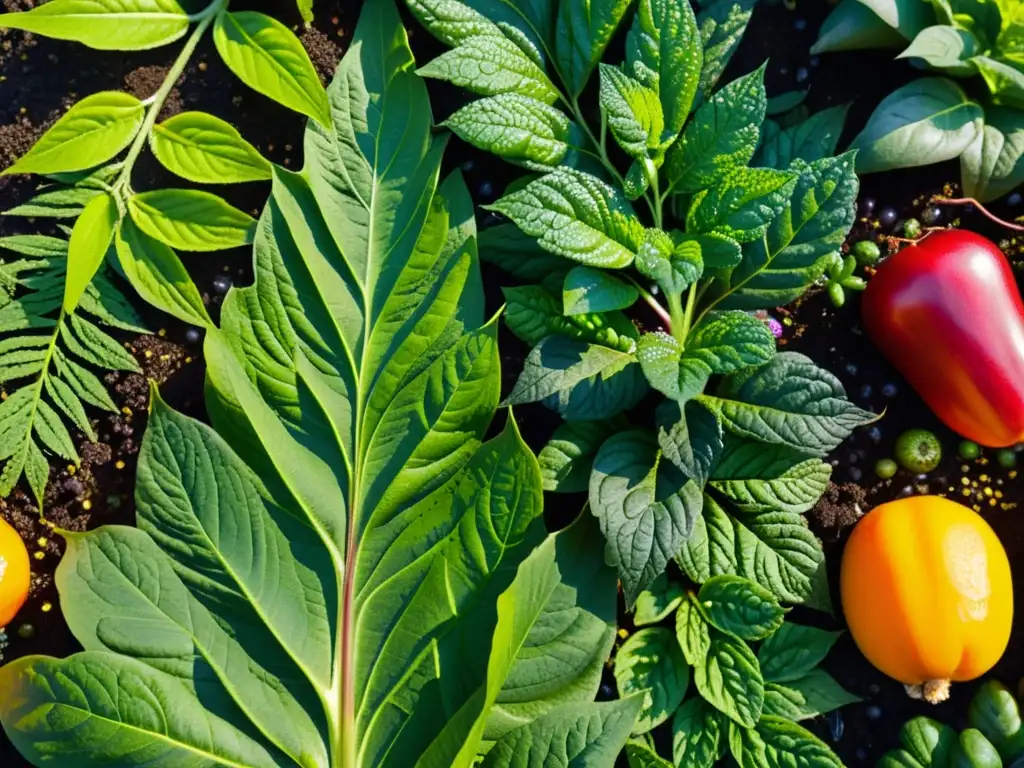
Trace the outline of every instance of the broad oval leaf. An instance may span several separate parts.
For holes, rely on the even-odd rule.
[[[266,180],[272,178],[271,165],[233,126],[218,118],[202,112],[184,112],[154,126],[150,141],[153,152],[162,165],[173,173],[193,182],[215,184]]]
[[[633,729],[634,734],[646,733],[667,720],[681,703],[687,691],[690,676],[689,667],[683,658],[675,638],[669,630],[658,627],[648,627],[640,630],[629,637],[616,652],[614,672],[619,694],[624,698],[640,692],[643,696],[643,705]]]
[[[765,714],[754,728],[730,728],[729,743],[731,753],[741,768],[842,768],[843,764],[825,743],[797,724],[776,716]]]
[[[832,157],[835,153],[846,122],[849,104],[829,108],[816,113],[800,123],[784,128],[770,128],[774,123],[765,122],[760,145],[753,161],[755,164],[776,168],[790,168],[796,159],[810,163]]]
[[[912,0],[860,0],[864,5],[872,10],[878,17],[908,40],[914,39],[934,18],[932,9],[926,5]]]
[[[752,513],[779,511],[801,514],[808,512],[827,490],[831,474],[831,466],[825,462],[805,455],[781,445],[767,446],[762,443],[729,437],[720,460],[711,474],[711,486],[728,498],[730,502],[743,512]]]
[[[545,491],[561,493],[578,493],[588,491],[591,468],[598,449],[611,434],[622,428],[623,422],[620,418],[601,421],[566,422],[560,425],[538,455]]]
[[[139,100],[127,93],[111,91],[91,95],[78,102],[49,129],[23,157],[10,167],[3,171],[3,175],[22,173],[48,174],[89,169],[108,161],[129,145],[141,126],[145,115],[145,108]]]
[[[641,626],[659,623],[677,609],[687,594],[675,580],[670,580],[667,574],[663,573],[645,590],[638,597],[634,617],[634,625]]]
[[[542,286],[525,285],[502,290],[506,300],[506,322],[510,330],[527,344],[536,345],[549,336],[557,334],[565,337],[590,342],[628,353],[634,351],[639,334],[632,322],[624,313],[616,311],[563,315],[563,301]]]
[[[945,25],[934,25],[921,30],[909,45],[897,58],[919,58],[935,69],[944,70],[954,75],[967,76],[974,74],[975,68],[967,61],[973,57],[980,47],[978,40],[968,31]]]
[[[17,13],[0,14],[0,27],[19,29],[57,39],[75,41],[96,49],[130,51],[151,49],[175,41],[188,31],[190,17],[177,0],[51,0],[28,11]]]
[[[972,144],[981,129],[984,119],[981,106],[970,99],[956,83],[944,78],[921,78],[893,92],[878,106],[863,131],[855,138],[849,149],[857,149],[857,170],[860,174],[932,164],[956,158]]]
[[[774,715],[793,721],[799,721],[819,716],[853,703],[861,701],[859,697],[848,692],[824,670],[815,669],[797,680],[782,684],[766,682],[766,690],[764,710],[765,714]]]
[[[579,266],[572,269],[566,276],[563,288],[563,308],[566,315],[575,315],[587,313],[598,313],[629,308],[639,299],[639,292],[636,287],[621,280],[608,272],[583,266]]]
[[[665,137],[664,117],[657,92],[647,87],[614,66],[600,64],[600,105],[603,117],[617,143],[629,156],[637,160],[648,158],[660,163]]]
[[[606,561],[618,570],[628,606],[634,604],[640,592],[651,585],[686,540],[700,511],[702,499],[699,486],[669,462],[661,460],[661,453],[654,435],[643,431],[634,430],[613,435],[600,449],[594,463],[589,492],[591,511],[598,519],[606,539]]]
[[[67,277],[65,283],[63,304],[65,312],[73,312],[102,263],[113,240],[116,227],[120,216],[116,200],[109,194],[104,193],[88,204],[76,223],[71,235],[68,251]]]
[[[995,107],[986,111],[985,123],[974,142],[960,156],[962,182],[965,196],[973,197],[982,202],[991,202],[1009,193],[1024,183],[1024,118],[1017,110]]]
[[[822,24],[817,41],[809,51],[815,55],[822,53],[877,48],[899,48],[905,46],[908,39],[884,21],[865,4],[858,0],[841,0]]]
[[[761,239],[774,219],[786,209],[797,183],[797,174],[773,169],[740,167],[732,170],[713,187],[696,194],[687,214],[687,233],[699,235],[715,235],[732,239],[740,243],[750,243]]]
[[[625,748],[625,752],[629,768],[673,768],[672,762],[663,758],[655,751],[653,747],[644,742],[639,740],[627,742]]]
[[[719,632],[712,630],[709,650],[703,662],[695,665],[693,674],[696,687],[704,699],[732,721],[746,728],[754,728],[761,716],[764,700],[764,683],[756,658],[745,642]]]
[[[703,65],[700,77],[699,94],[706,98],[710,96],[741,41],[751,18],[756,0],[715,0],[706,5],[697,18],[703,50]]]
[[[711,470],[717,463],[723,448],[723,432],[717,417],[696,401],[681,402],[669,400],[658,405],[655,415],[658,442],[664,456],[691,478],[695,479],[703,487]]]
[[[251,88],[295,111],[312,118],[327,128],[332,120],[328,99],[310,59],[298,38],[284,25],[271,17],[252,11],[219,13],[213,31],[213,39],[220,56],[235,75]]]
[[[728,730],[728,726],[721,716],[700,697],[693,697],[676,711],[672,723],[673,758],[675,765],[681,768],[713,768],[726,749]]]
[[[256,221],[247,214],[231,206],[219,196],[201,190],[163,189],[137,194],[129,198],[127,207],[133,221],[147,235],[171,247],[187,251],[213,251],[251,244],[256,233]]]
[[[698,597],[713,627],[742,640],[754,641],[764,639],[780,628],[784,619],[784,612],[774,594],[755,583],[740,577],[729,575],[718,575],[702,584]]]
[[[678,607],[675,625],[676,637],[687,663],[693,666],[703,664],[710,649],[710,626],[701,607],[694,594],[691,591]]]
[[[759,648],[758,657],[765,680],[777,683],[788,683],[798,680],[808,674],[823,661],[842,633],[822,630],[815,628],[787,622]]]

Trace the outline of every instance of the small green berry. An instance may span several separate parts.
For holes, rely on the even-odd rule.
[[[843,280],[842,284],[845,289],[857,291],[862,291],[866,289],[867,285],[865,280],[856,276],[851,276]]]
[[[1017,463],[1017,459],[1016,452],[1012,449],[1002,449],[996,452],[996,460],[1000,466],[1007,469],[1011,469],[1015,467]]]
[[[875,465],[875,473],[879,478],[884,480],[892,478],[898,472],[898,465],[891,459],[881,459]]]
[[[896,442],[895,449],[895,457],[897,462],[907,470],[917,473],[927,473],[936,468],[940,462],[942,457],[941,445],[937,437],[931,432],[921,429],[912,429],[900,435]]]
[[[959,444],[958,451],[960,457],[965,460],[973,460],[978,458],[981,454],[981,447],[976,443],[969,440],[964,440]]]
[[[857,242],[853,246],[852,251],[858,262],[862,264],[868,265],[876,263],[881,258],[881,252],[879,247],[874,241],[865,240]]]
[[[829,282],[827,286],[827,292],[832,303],[837,309],[843,306],[845,302],[845,293],[843,287],[837,282]]]
[[[34,637],[35,633],[35,629],[33,625],[28,623],[24,623],[19,626],[17,632],[18,636],[22,639],[30,639]]]
[[[904,222],[904,234],[906,238],[912,239],[916,239],[922,235],[922,226],[919,220],[912,218]]]

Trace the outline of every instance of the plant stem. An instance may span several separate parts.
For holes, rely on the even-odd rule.
[[[980,202],[973,198],[947,198],[940,196],[934,196],[930,202],[946,205],[964,206],[971,205],[975,206],[980,213],[993,222],[1008,229],[1019,232],[1024,232],[1024,226],[1005,221],[996,216],[986,209]]]
[[[685,317],[680,293],[672,292],[668,292],[666,296],[670,314],[670,329],[673,336],[681,343],[685,342],[686,334],[684,330]]]
[[[683,318],[682,335],[681,341],[685,340],[691,330],[696,302],[698,283],[696,282],[690,286]]]
[[[226,7],[229,0],[215,0],[207,8],[189,19],[199,22],[168,72],[159,90],[143,102],[148,108],[145,120],[134,140],[124,161],[122,170],[112,187],[120,206],[120,196],[123,191],[130,189],[131,173],[150,135],[158,117],[166,101],[195,51],[202,37],[212,24],[221,10]]]
[[[659,229],[663,229],[663,203],[664,199],[660,193],[660,174],[655,170],[651,184],[651,190],[653,194],[653,201],[649,199],[648,202],[650,206],[654,220],[655,226]]]
[[[641,297],[657,315],[664,324],[666,328],[670,328],[672,323],[670,315],[651,293],[644,288],[636,279],[629,275],[624,275],[637,289]]]
[[[574,97],[570,102],[565,102],[571,107],[575,119],[587,136],[589,140],[598,151],[601,163],[621,187],[625,186],[624,179],[611,162],[607,152],[606,141],[604,137],[604,120],[602,116],[602,137],[598,140],[585,118],[579,104],[578,98]]]

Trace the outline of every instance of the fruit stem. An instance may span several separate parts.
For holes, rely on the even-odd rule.
[[[905,689],[909,697],[918,700],[923,700],[928,703],[933,705],[942,703],[946,701],[950,698],[951,686],[951,681],[946,679],[939,679],[926,681],[923,685],[905,685]]]
[[[974,205],[980,213],[993,222],[1011,230],[1020,232],[1024,232],[1024,226],[1005,221],[996,216],[986,209],[980,202],[973,198],[947,198],[940,196],[934,196],[930,202],[940,204],[961,206]]]

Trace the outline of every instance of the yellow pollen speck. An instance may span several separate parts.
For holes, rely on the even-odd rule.
[[[145,349],[144,355],[147,359],[152,358],[153,354],[152,351],[147,349],[146,351]]]
[[[984,495],[988,497],[994,496],[993,495],[993,490],[989,487],[985,487],[983,491]]]
[[[115,462],[115,467],[119,470],[124,469],[125,465],[125,463],[123,460],[119,460]]]
[[[37,544],[41,547],[45,547],[48,543],[48,539],[45,537],[41,537],[37,539]]]
[[[970,484],[970,480],[966,477],[962,477],[964,478],[961,478],[961,483],[966,486]]]
[[[51,605],[53,604],[48,601],[42,604],[41,609],[44,613],[47,612],[51,611],[53,606]]]
[[[982,482],[988,482],[990,479],[988,475],[987,474],[983,474],[979,476],[979,480]]]
[[[122,412],[124,415],[131,416],[132,414],[132,410],[128,407],[126,406],[122,408]]]
[[[33,553],[33,555],[34,559],[39,560],[40,560],[44,559],[45,555],[46,554],[42,551],[37,551]]]
[[[997,501],[995,498],[991,498],[990,500],[989,498],[989,506],[995,507],[997,505]]]
[[[90,500],[87,499],[82,502],[82,508],[87,511],[91,509],[92,505]]]
[[[208,66],[206,62],[200,61],[197,66],[199,70],[199,71],[204,72],[207,70]]]
[[[166,329],[162,328],[158,330],[157,335],[161,337],[165,337],[167,332]]]
[[[967,473],[969,470],[969,466],[967,465],[962,465],[961,467],[961,471],[965,473]]]
[[[965,487],[962,491],[962,495],[966,497],[971,495],[970,489],[966,488]]]
[[[186,357],[184,362],[187,364],[191,363],[192,362],[192,358],[189,356],[190,357]]]
[[[1008,473],[1009,480],[1010,479],[1015,479],[1017,476],[1017,470],[1013,470]]]
[[[620,629],[618,633],[619,637],[623,639],[627,638],[628,634],[627,630],[623,629]]]
[[[999,499],[1003,498],[1003,494],[1002,491],[996,490],[994,494],[995,498]]]
[[[77,467],[74,465],[69,464],[67,467],[67,470],[69,474],[73,475],[76,473]]]

